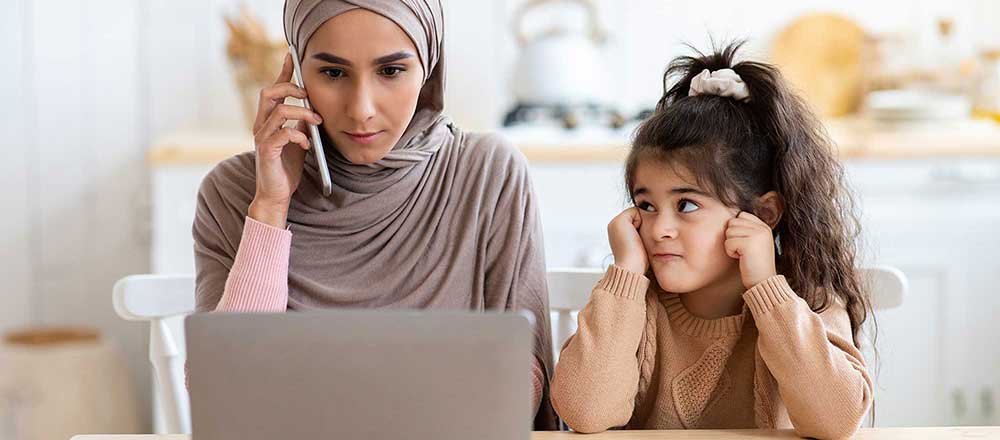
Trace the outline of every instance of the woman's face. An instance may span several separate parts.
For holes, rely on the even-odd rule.
[[[633,197],[641,217],[639,232],[653,272],[659,285],[664,291],[672,293],[689,293],[739,277],[738,261],[728,256],[724,246],[728,221],[740,211],[727,206],[695,184],[695,180],[686,169],[655,160],[646,160],[637,165],[634,182]]]
[[[302,62],[303,77],[311,104],[324,120],[322,128],[335,144],[337,149],[353,164],[370,164],[382,159],[398,141],[412,119],[423,82],[423,70],[414,44],[403,30],[392,21],[378,14],[362,9],[355,9],[328,20],[315,32],[308,42]]]

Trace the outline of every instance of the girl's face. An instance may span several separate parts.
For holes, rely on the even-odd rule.
[[[639,232],[653,272],[659,285],[664,291],[672,293],[688,293],[721,283],[731,284],[734,277],[738,280],[740,276],[739,262],[726,254],[724,246],[726,229],[729,220],[740,211],[724,205],[717,199],[695,184],[695,180],[685,168],[656,160],[640,161],[635,172],[633,196],[641,217]]]
[[[392,21],[378,14],[362,9],[355,9],[328,20],[315,32],[308,42],[302,63],[303,77],[311,104],[324,120],[322,128],[335,144],[337,149],[353,164],[370,164],[382,159],[400,139],[412,119],[423,83],[423,70],[414,44],[403,30]]]

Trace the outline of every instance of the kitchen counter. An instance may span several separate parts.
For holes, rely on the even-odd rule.
[[[985,120],[902,125],[886,125],[863,119],[853,118],[825,121],[828,131],[838,147],[839,156],[844,159],[890,160],[895,159],[1000,157],[1000,125]],[[559,163],[614,162],[623,160],[626,154],[630,130],[579,130],[571,132],[557,129],[538,128],[534,129],[511,129],[500,131],[517,146],[531,162]],[[147,153],[150,166],[212,164],[231,156],[252,149],[252,135],[235,132],[181,132],[156,140]]]

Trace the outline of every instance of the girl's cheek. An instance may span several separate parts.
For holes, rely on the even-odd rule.
[[[644,249],[648,253],[650,246],[651,241],[646,231],[648,231],[649,227],[646,227],[646,223],[647,219],[644,217],[638,229],[638,233],[642,242]]]

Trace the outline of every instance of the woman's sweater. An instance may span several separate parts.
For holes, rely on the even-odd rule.
[[[215,310],[227,312],[286,312],[288,297],[288,269],[292,235],[291,231],[277,228],[257,221],[247,216],[242,236],[234,262],[227,279],[222,297]],[[543,393],[544,373],[536,357],[532,364],[532,379],[533,383],[531,401],[536,411]]]
[[[790,288],[783,276],[773,276],[743,293],[743,313],[712,320],[701,319],[687,312],[677,294],[669,294],[651,286],[648,278],[613,265],[593,290],[591,299],[579,315],[578,331],[563,346],[551,385],[552,404],[561,418],[578,432],[597,432],[616,427],[635,429],[750,428],[794,428],[798,435],[821,438],[842,438],[851,436],[859,427],[872,402],[872,387],[863,357],[853,342],[849,317],[839,301],[817,314]]]

